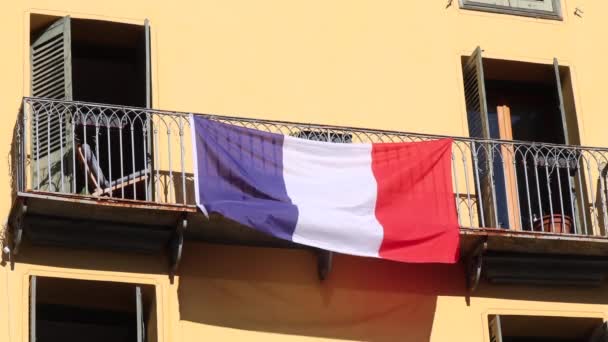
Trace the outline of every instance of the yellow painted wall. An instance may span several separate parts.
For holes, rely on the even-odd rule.
[[[5,116],[0,127],[0,155],[8,156],[13,126],[22,96],[29,94],[28,33],[30,12],[142,24],[149,17],[152,29],[154,108],[444,134],[463,135],[467,133],[460,60],[480,44],[486,57],[548,63],[555,57],[570,68],[582,145],[607,146],[603,81],[608,79],[607,48],[604,37],[608,31],[608,3],[595,0],[562,0],[563,22],[459,10],[457,1],[437,0],[322,0],[300,1],[271,0],[131,1],[25,0],[2,3],[0,13],[0,111]],[[329,281],[318,283],[313,256],[304,251],[219,246],[188,243],[179,278],[170,285],[163,257],[156,257],[24,247],[14,270],[0,268],[0,341],[27,341],[27,277],[31,274],[152,284],[156,286],[159,341],[240,340],[302,340],[321,338],[330,340],[483,341],[487,333],[484,316],[494,312],[603,317],[607,315],[606,289],[541,289],[483,286],[466,306],[461,266],[409,265],[338,255]],[[0,172],[0,210],[5,218],[11,203],[8,161]],[[577,6],[585,11],[582,17],[572,15]]]

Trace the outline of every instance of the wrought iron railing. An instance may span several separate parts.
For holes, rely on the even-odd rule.
[[[15,183],[19,191],[33,191],[187,205],[194,203],[194,190],[189,113],[24,97],[21,116],[16,126],[13,158]],[[454,141],[452,156],[452,175],[459,222],[462,227],[485,227],[529,231],[597,236],[605,236],[608,217],[608,148],[599,148],[536,143],[451,137]],[[282,134],[335,142],[364,143],[375,142],[410,142],[444,138],[444,136],[243,118],[198,114],[222,122]]]

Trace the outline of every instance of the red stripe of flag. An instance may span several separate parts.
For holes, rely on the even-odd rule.
[[[452,182],[451,163],[451,138],[412,144],[372,144],[372,170],[378,186],[378,192],[375,213],[377,219],[384,228],[384,236],[379,253],[379,257],[404,262],[429,262],[456,263],[459,256],[459,228]]]

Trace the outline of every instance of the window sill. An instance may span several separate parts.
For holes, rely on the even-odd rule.
[[[501,6],[491,5],[477,4],[465,3],[461,3],[460,8],[466,10],[470,10],[486,12],[519,16],[530,17],[541,19],[555,20],[562,21],[563,17],[560,13],[556,12],[552,12],[537,10],[518,9],[512,8],[508,8]]]

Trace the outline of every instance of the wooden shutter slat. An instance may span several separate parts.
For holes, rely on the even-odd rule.
[[[60,53],[63,49],[63,40],[61,36],[58,36],[57,39],[51,40],[48,45],[45,41],[46,46],[43,48],[39,48],[34,50],[35,54],[33,57],[33,62],[35,63],[41,60],[46,58],[50,55],[55,53],[59,51]]]
[[[40,93],[46,92],[49,89],[55,88],[59,85],[63,87],[65,85],[65,81],[62,75],[58,76],[45,82],[42,82],[32,88],[35,92]]]
[[[63,72],[58,70],[54,70],[47,72],[43,75],[42,75],[32,84],[33,88],[31,89],[36,89],[41,85],[51,80],[58,79],[64,80]]]

